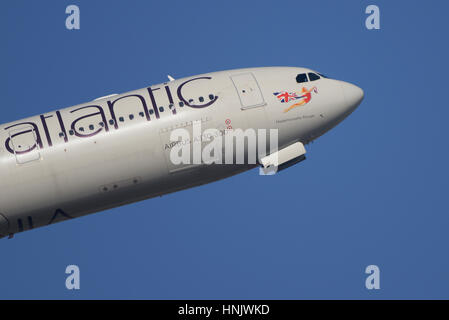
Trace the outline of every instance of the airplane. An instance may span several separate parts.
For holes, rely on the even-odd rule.
[[[355,110],[364,98],[364,91],[356,85],[327,77],[308,68],[288,67],[261,67],[214,72],[178,79],[168,76],[169,81],[122,94],[108,95],[89,102],[0,125],[0,237],[12,238],[14,234],[142,200],[156,197],[219,180],[259,166],[263,173],[278,172],[305,159],[305,146],[333,128]],[[252,129],[263,133],[256,137],[265,153],[258,151],[256,162],[224,163],[187,162],[177,163],[172,161],[173,149],[195,145],[194,140],[173,140],[173,135],[179,128],[192,133],[196,124],[200,124],[202,129],[214,129],[224,135],[237,129],[245,130]],[[260,138],[276,130],[276,141],[274,148],[269,140]],[[240,152],[247,152],[250,147],[248,140]],[[285,92],[299,99],[285,99]],[[231,156],[234,161],[238,151]],[[218,153],[217,159],[223,156]]]

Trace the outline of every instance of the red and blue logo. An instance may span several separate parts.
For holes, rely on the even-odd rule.
[[[294,101],[300,100],[284,110],[284,113],[287,112],[296,107],[304,105],[311,101],[312,96],[312,92],[317,93],[318,93],[317,89],[318,88],[314,87],[309,90],[304,87],[303,87],[300,94],[299,94],[295,92],[288,92],[284,91],[278,92],[273,93],[281,103],[288,103]]]

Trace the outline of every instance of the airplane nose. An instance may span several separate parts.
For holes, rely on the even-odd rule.
[[[347,103],[350,110],[353,110],[359,106],[364,97],[364,93],[362,89],[357,86],[350,83],[344,82],[342,85],[342,89],[345,97],[346,103]]]

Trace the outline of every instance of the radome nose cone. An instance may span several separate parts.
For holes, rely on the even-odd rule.
[[[348,104],[349,108],[354,109],[360,104],[364,97],[364,93],[362,89],[357,86],[350,83],[343,83],[342,87],[346,102]]]

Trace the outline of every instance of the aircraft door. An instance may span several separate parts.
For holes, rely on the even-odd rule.
[[[19,129],[11,130],[9,133],[10,143],[11,147],[14,152],[16,159],[17,164],[23,164],[40,159],[40,150],[36,132],[34,127],[30,125],[23,126]]]
[[[252,73],[248,72],[248,73],[237,74],[230,77],[236,89],[240,99],[241,105],[241,109],[247,109],[262,106],[266,104],[263,97],[262,93],[256,80]]]

